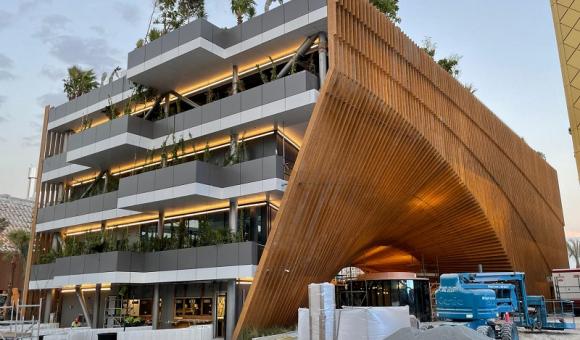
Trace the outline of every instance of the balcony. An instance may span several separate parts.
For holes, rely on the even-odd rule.
[[[239,197],[266,192],[282,193],[286,185],[283,160],[281,156],[269,156],[223,167],[199,161],[192,161],[142,173],[137,175],[121,178],[119,182],[119,190],[39,209],[36,228],[38,232],[97,222],[134,215],[140,212],[156,211],[174,208],[185,208],[197,204],[208,203],[235,197]]]
[[[219,134],[227,136],[233,132],[242,133],[246,130],[259,124],[273,125],[274,121],[283,121],[288,125],[308,121],[318,93],[318,79],[314,74],[302,71],[196,108],[153,122],[132,116],[124,116],[68,137],[66,159],[68,163],[103,169],[110,168],[120,163],[144,157],[148,150],[158,149],[165,142],[170,146],[173,142],[173,138],[166,138],[174,132],[176,141],[181,138],[185,140]]]
[[[125,251],[119,251],[59,258],[53,263],[36,265],[32,266],[29,289],[37,289],[60,288],[71,285],[106,283],[121,284],[144,284],[166,282],[176,282],[210,280],[231,279],[254,276],[261,251],[260,246],[254,242],[233,243],[144,253]]]
[[[67,154],[65,152],[60,154],[44,159],[43,164],[43,173],[41,178],[42,182],[59,182],[72,175],[79,175],[89,173],[95,171],[84,165],[73,164],[67,163],[66,158]]]
[[[270,156],[224,167],[218,166],[199,161],[195,161],[164,168],[120,179],[118,197],[118,208],[142,211],[156,211],[181,208],[195,203],[205,203],[266,192],[283,192],[286,184],[284,177],[284,164],[281,156]]]
[[[190,85],[193,78],[200,83],[206,82],[217,74],[231,73],[231,65],[254,65],[257,59],[264,58],[273,53],[289,50],[298,46],[307,36],[327,30],[326,0],[292,0],[263,14],[250,19],[242,24],[228,29],[220,28],[203,19],[199,19],[165,35],[144,46],[129,53],[127,72],[127,78],[136,83],[152,87],[162,91],[176,89],[178,90]]]
[[[69,226],[99,222],[105,220],[133,215],[138,213],[117,208],[118,191],[111,192],[56,205],[43,208],[38,210],[37,223],[37,232],[62,228]]]
[[[49,111],[48,124],[48,130],[55,130],[61,132],[77,127],[81,118],[85,116],[90,119],[103,116],[101,110],[109,105],[109,99],[113,103],[117,103],[129,98],[132,94],[132,90],[133,84],[125,77],[121,77],[108,84],[99,87],[79,97],[53,108]]]
[[[68,139],[66,157],[66,162],[97,168],[109,168],[110,165],[121,160],[132,160],[136,157],[144,157],[148,149],[154,130],[154,123],[138,117],[130,116],[126,115],[89,129],[76,134],[70,135]]]

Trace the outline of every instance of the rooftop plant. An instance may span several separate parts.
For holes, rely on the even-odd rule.
[[[256,7],[255,9],[256,4],[254,0],[231,0],[231,9],[232,13],[236,16],[237,20],[237,24],[239,25],[243,23],[244,17],[249,18],[253,17],[256,13]]]
[[[84,94],[89,92],[93,89],[98,87],[98,83],[94,72],[92,69],[84,70],[77,66],[73,66],[68,69],[68,78],[63,79],[64,85],[64,91],[70,101]]]

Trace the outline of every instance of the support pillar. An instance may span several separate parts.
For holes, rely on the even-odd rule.
[[[163,238],[164,234],[164,225],[165,213],[162,211],[160,211],[158,217],[158,222],[157,235],[159,238]]]
[[[52,309],[52,303],[54,296],[54,289],[49,289],[46,295],[46,299],[44,303],[44,308],[43,323],[49,323],[50,321],[50,316]]]
[[[170,97],[170,95],[169,93],[165,95],[164,104],[163,109],[165,117],[166,119],[169,115]]]
[[[327,64],[327,37],[325,33],[320,33],[319,38],[319,49],[318,47],[319,55],[319,75],[320,87],[322,87],[326,77],[328,65]]]
[[[239,76],[238,67],[237,65],[233,65],[232,72],[232,94],[237,94],[239,89]]]
[[[227,282],[226,308],[226,335],[225,339],[228,340],[232,339],[234,329],[237,322],[236,313],[236,279]]]
[[[231,198],[229,208],[229,229],[231,233],[236,233],[238,230],[238,198]],[[237,156],[238,142],[238,134],[232,134],[230,144],[230,157],[232,158]]]
[[[152,311],[152,329],[154,330],[159,329],[159,283],[155,283],[154,286],[153,302]]]
[[[101,284],[96,284],[94,300],[93,307],[93,322],[92,327],[95,328],[99,328],[99,320],[101,300]]]
[[[76,286],[75,289],[76,294],[80,304],[88,327],[92,329],[92,324],[91,320],[86,303],[80,287],[81,286]]]

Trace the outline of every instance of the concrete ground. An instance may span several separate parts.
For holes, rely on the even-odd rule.
[[[520,328],[519,331],[520,339],[523,340],[572,340],[572,339],[576,340],[580,340],[580,330],[553,331],[533,332]]]

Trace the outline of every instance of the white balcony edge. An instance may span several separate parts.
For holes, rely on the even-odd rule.
[[[193,139],[198,138],[217,132],[230,129],[243,124],[274,116],[288,111],[306,106],[315,104],[319,95],[319,90],[312,89],[289,97],[234,114],[222,118],[180,131],[175,132],[175,141],[179,141],[181,137],[185,140],[190,139],[190,134]],[[130,145],[147,150],[159,149],[166,140],[168,146],[173,145],[173,139],[167,137],[168,135],[153,139],[141,136],[131,133],[124,133],[83,147],[76,149],[67,152],[66,161],[71,163],[80,158],[88,156],[97,152],[102,152],[125,145]],[[88,169],[88,167],[84,167],[81,171]],[[50,171],[52,173],[60,169]],[[43,181],[45,181],[44,175],[43,173]],[[68,176],[73,173],[67,173]]]
[[[48,123],[47,126],[47,130],[51,130],[87,115],[101,110],[109,105],[109,98],[107,98],[87,107]],[[118,103],[128,98],[133,95],[133,90],[128,90],[111,97],[110,96],[110,101],[114,104]]]
[[[127,78],[129,79],[137,75],[196,49],[202,48],[210,52],[223,59],[227,59],[239,54],[247,51],[255,47],[298,29],[307,25],[315,23],[327,17],[327,5],[283,24],[269,30],[225,49],[201,37],[192,40],[171,50],[162,53],[158,56],[132,67],[127,70]]]
[[[283,192],[288,182],[278,178],[269,179],[221,188],[200,183],[192,183],[148,192],[144,193],[120,197],[117,204],[119,208],[128,208],[144,204],[154,203],[160,201],[169,200],[191,196],[201,196],[213,199],[222,200],[237,197],[241,197],[266,192],[278,191]]]
[[[62,288],[66,286],[103,283],[120,284],[137,284],[160,283],[181,282],[215,280],[221,280],[254,277],[257,269],[257,265],[240,265],[238,266],[229,266],[191,269],[150,272],[112,272],[57,276],[52,279],[46,280],[31,280],[29,283],[29,290],[37,290],[58,288]]]

